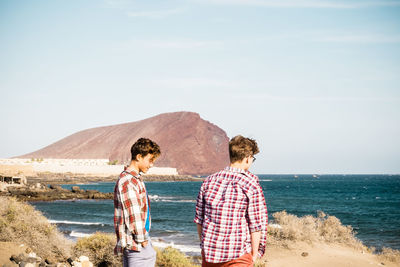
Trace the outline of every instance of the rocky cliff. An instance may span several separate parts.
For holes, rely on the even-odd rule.
[[[83,130],[62,139],[42,149],[19,157],[20,158],[35,158],[98,159],[107,158],[111,161],[118,160],[119,163],[128,163],[130,159],[130,147],[139,137],[146,137],[152,139],[160,145],[162,155],[156,162],[155,166],[176,168],[180,174],[210,174],[226,166],[229,162],[228,147],[229,140],[226,134],[222,129],[211,123],[202,119],[197,113],[189,112],[175,112],[162,114],[140,121]]]

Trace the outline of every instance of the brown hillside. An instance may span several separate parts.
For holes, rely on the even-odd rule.
[[[111,161],[116,160],[120,163],[127,163],[130,159],[130,147],[139,137],[147,137],[157,142],[161,148],[161,157],[156,161],[155,166],[177,168],[180,174],[207,174],[215,172],[227,165],[229,161],[228,148],[229,139],[224,131],[215,125],[200,118],[197,113],[189,112],[175,112],[162,114],[140,121],[83,130],[67,137],[42,149],[19,157],[20,158],[39,158],[96,159],[107,158]]]

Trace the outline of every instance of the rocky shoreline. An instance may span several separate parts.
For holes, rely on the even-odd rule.
[[[94,190],[85,190],[81,189],[77,186],[73,186],[71,190],[65,189],[60,186],[62,184],[84,184],[98,182],[116,182],[117,177],[113,176],[105,177],[96,177],[72,174],[66,174],[62,173],[58,174],[53,173],[50,175],[42,173],[34,177],[26,177],[27,185],[13,186],[7,186],[7,188],[0,193],[1,196],[12,196],[23,201],[47,201],[64,200],[87,199],[113,199],[113,193],[105,193]],[[142,177],[146,181],[155,181],[159,182],[176,181],[202,181],[201,177],[186,176],[180,175],[163,175],[165,176],[158,175],[156,176],[146,175]]]
[[[52,260],[47,259],[43,259],[34,252],[27,246],[26,250],[17,255],[13,253],[9,258],[9,264],[5,264],[2,266],[11,266],[15,264],[19,266],[30,267],[37,267],[35,266],[44,267],[81,267],[85,266],[86,267],[93,267],[93,264],[87,256],[82,256],[74,259],[70,257],[64,262],[59,262]],[[25,247],[25,244],[20,246]]]
[[[97,176],[85,174],[67,173],[38,173],[34,176],[27,176],[27,180],[28,184],[40,183],[53,184],[76,184],[78,183],[83,184],[97,182],[114,182],[118,179],[118,175],[103,176]],[[160,182],[183,181],[201,181],[204,179],[200,176],[184,175],[143,175],[144,181],[156,181]]]
[[[73,186],[70,190],[62,188],[60,185],[56,185],[52,184],[48,186],[42,183],[37,183],[36,185],[24,187],[9,187],[7,191],[0,194],[3,196],[13,196],[19,200],[26,201],[45,201],[64,200],[87,199],[113,199],[113,193],[103,193],[96,190],[82,190],[77,186]]]

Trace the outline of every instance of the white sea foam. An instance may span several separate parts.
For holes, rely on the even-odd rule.
[[[168,196],[150,195],[149,194],[149,198],[151,201],[160,202],[166,202],[183,203],[196,203],[196,200],[188,199],[180,199],[176,197]]]
[[[63,221],[59,220],[48,220],[49,223],[56,224],[68,224],[85,225],[99,225],[104,226],[104,224],[96,222],[79,222],[73,221],[61,220]]]
[[[265,182],[269,182],[273,180],[269,179],[261,179],[260,181]]]
[[[180,245],[176,244],[173,242],[165,242],[160,240],[154,239],[151,240],[151,241],[154,246],[157,247],[161,248],[172,247],[177,249],[184,253],[193,253],[200,254],[201,252],[201,250],[199,246],[193,245]]]
[[[71,237],[77,237],[79,238],[84,237],[88,237],[92,235],[92,234],[83,233],[79,232],[72,231],[70,234]]]

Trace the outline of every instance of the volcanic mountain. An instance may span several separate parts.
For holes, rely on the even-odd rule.
[[[155,166],[176,168],[180,174],[190,174],[201,175],[213,173],[229,164],[228,145],[229,140],[225,132],[217,126],[200,118],[199,114],[191,112],[175,112],[162,114],[140,121],[88,129],[73,134],[37,151],[22,156],[18,158],[55,158],[78,159],[102,159],[107,158],[111,161],[117,160],[119,164],[130,162],[130,147],[139,137],[148,137],[160,145],[161,157],[155,162]]]

